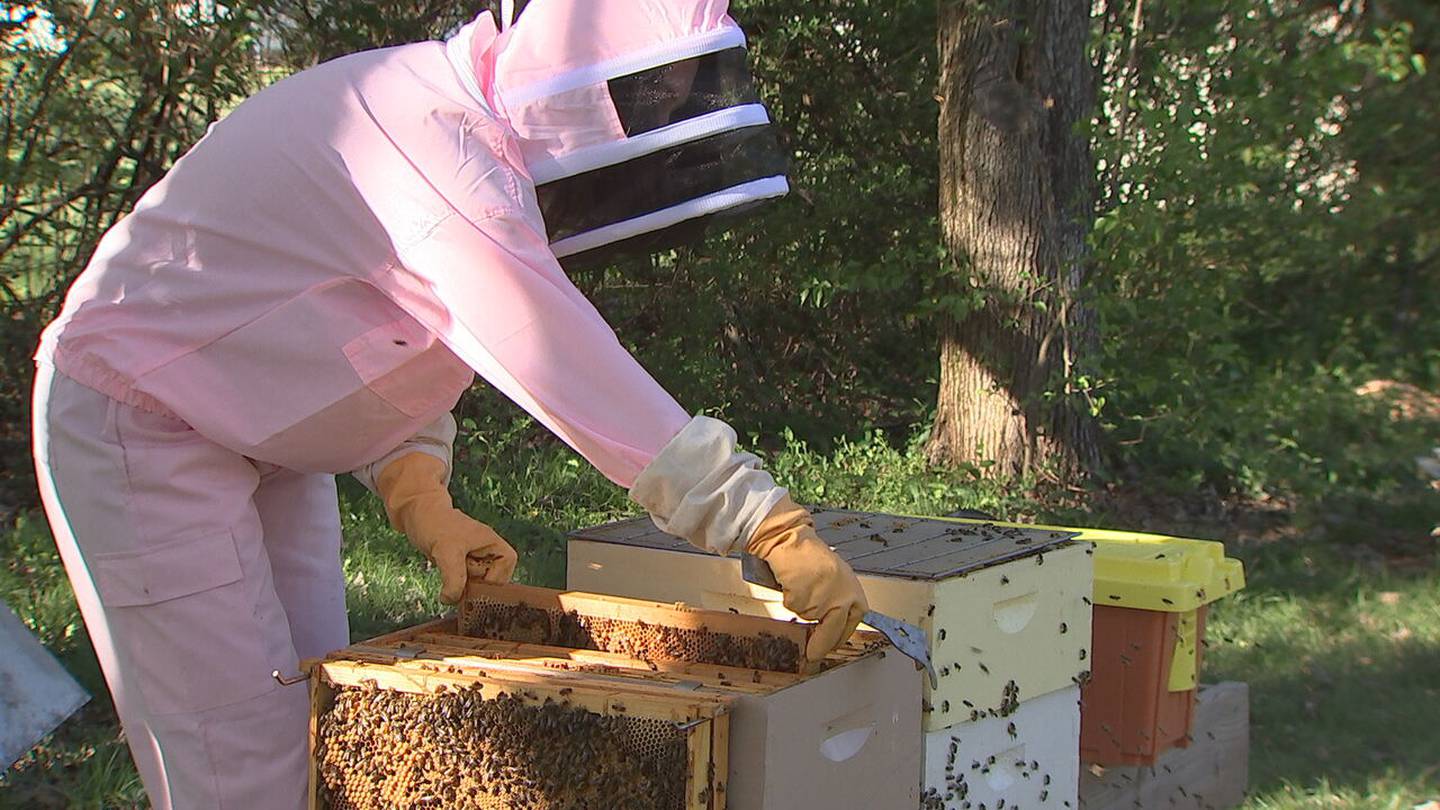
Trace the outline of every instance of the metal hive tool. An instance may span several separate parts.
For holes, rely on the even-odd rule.
[[[863,614],[861,621],[877,630],[901,652],[914,661],[918,667],[926,672],[932,688],[938,687],[938,678],[932,663],[929,647],[924,631],[913,625],[870,609]],[[748,582],[775,590],[782,589],[769,565],[753,555],[745,554],[742,558],[743,578]]]

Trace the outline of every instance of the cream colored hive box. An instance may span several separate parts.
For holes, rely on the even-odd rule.
[[[1092,546],[1075,540],[1072,532],[827,509],[813,510],[817,532],[857,570],[872,608],[924,628],[928,634],[939,687],[932,692],[925,683],[924,727],[927,732],[1013,711],[1021,701],[1073,686],[1085,678],[1091,635]],[[756,615],[792,619],[776,592],[743,581],[738,557],[720,558],[658,530],[648,516],[574,532],[568,545],[567,579],[570,588]]]
[[[550,806],[642,810],[754,810],[916,808],[919,802],[922,750],[918,687],[910,662],[873,634],[861,634],[830,656],[819,674],[793,672],[808,631],[803,625],[600,595],[526,587],[471,584],[457,618],[443,619],[353,645],[312,665],[312,808],[476,807],[482,810],[536,810]]]
[[[1075,808],[1081,771],[1078,756],[1080,727],[1079,686],[1073,686],[1022,702],[1015,712],[1005,717],[988,717],[927,733],[925,780],[921,810],[977,810],[981,808],[1010,808],[1034,810]]]

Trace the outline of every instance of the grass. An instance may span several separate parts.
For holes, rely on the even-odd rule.
[[[1422,573],[1394,574],[1351,561],[1328,545],[1302,543],[1239,550],[1247,566],[1248,588],[1215,607],[1208,632],[1207,678],[1241,680],[1251,684],[1252,808],[1408,808],[1440,795],[1440,575],[1433,569]]]
[[[1314,534],[1300,533],[1279,541],[1234,543],[1231,553],[1246,560],[1249,587],[1213,608],[1204,677],[1248,681],[1252,691],[1251,808],[1270,810],[1309,808],[1388,808],[1403,810],[1440,795],[1440,573],[1432,563],[1399,573]],[[43,522],[31,516],[0,537],[0,595],[98,698],[0,778],[0,807],[125,808],[143,806],[143,795],[118,732],[92,653]],[[528,582],[559,586],[564,579],[563,529],[600,523],[634,511],[622,493],[568,453],[546,446],[528,448],[517,433],[461,446],[454,490],[460,506],[495,527],[521,550],[520,578]],[[1035,514],[1035,507],[1014,495],[1025,487],[1001,485],[964,474],[945,478],[926,471],[915,449],[895,449],[874,436],[819,454],[792,440],[769,464],[802,500],[907,513],[943,513],[965,505],[1013,514]],[[345,480],[341,505],[346,541],[345,565],[353,636],[358,639],[433,616],[443,608],[434,598],[435,574],[385,523],[374,498]]]

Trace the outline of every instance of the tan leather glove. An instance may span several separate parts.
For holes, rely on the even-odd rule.
[[[399,530],[439,568],[442,582],[440,597],[443,602],[453,604],[459,601],[471,576],[490,582],[503,583],[510,580],[517,561],[515,550],[489,527],[471,518],[455,508],[444,482],[446,473],[444,462],[430,454],[417,452],[403,456],[387,465],[376,480],[376,488],[385,504],[392,526]]]
[[[784,593],[783,600],[785,607],[802,618],[819,623],[812,631],[805,653],[811,664],[819,663],[831,650],[848,640],[868,608],[868,602],[858,579],[849,565],[836,554],[816,533],[809,512],[796,504],[787,495],[773,507],[747,544],[746,550],[769,564]]]

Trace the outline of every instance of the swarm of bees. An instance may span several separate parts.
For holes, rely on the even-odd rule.
[[[798,672],[801,662],[801,650],[795,642],[772,635],[741,636],[699,628],[680,628],[643,622],[594,617],[571,611],[550,610],[525,605],[507,604],[473,598],[466,605],[461,633],[475,637],[619,653],[643,660],[669,660],[784,672]]]
[[[637,810],[671,810],[684,807],[688,756],[684,733],[670,723],[652,719],[604,716],[562,701],[535,702],[510,694],[486,698],[475,687],[434,694],[411,694],[365,686],[338,688],[331,706],[320,718],[315,758],[325,800],[332,810],[380,810],[384,808],[473,808],[477,810],[577,810],[588,808],[633,808]]]

